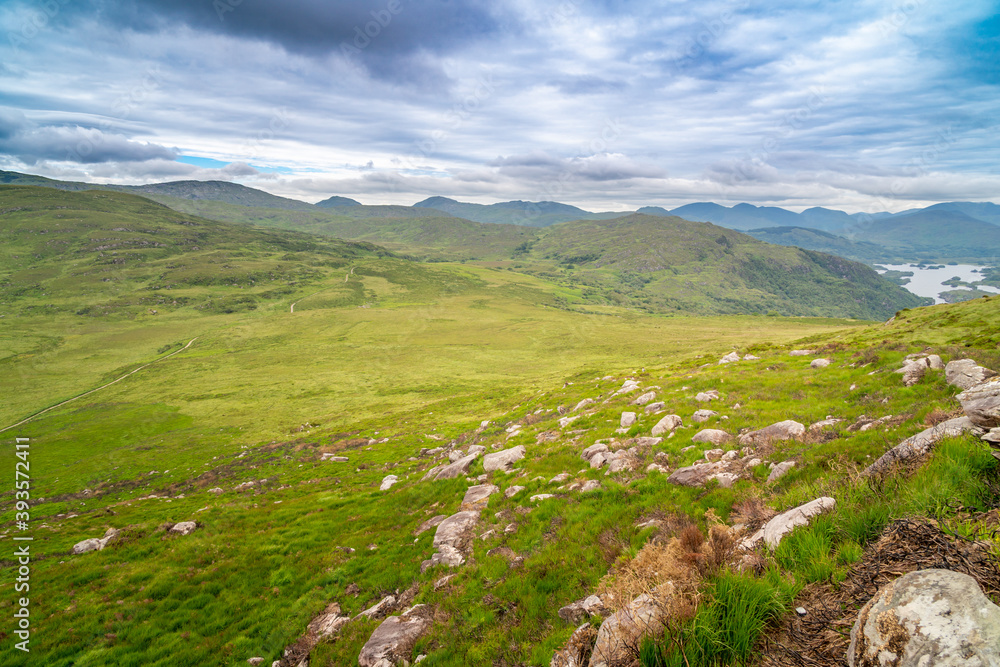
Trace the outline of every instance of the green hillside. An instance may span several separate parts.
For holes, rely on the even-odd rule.
[[[882,246],[861,240],[852,240],[824,231],[799,227],[769,227],[747,230],[746,234],[764,242],[778,245],[791,246],[832,254],[849,259],[870,264],[879,262],[892,263],[896,260],[906,262],[908,256],[893,256]]]
[[[734,313],[739,312],[761,313],[774,312],[786,315],[827,315],[865,319],[884,319],[900,308],[923,305],[926,301],[879,277],[874,270],[858,263],[822,253],[764,243],[746,235],[708,223],[691,222],[680,218],[636,214],[607,221],[581,221],[553,226],[531,247],[526,257],[553,265],[551,269],[524,268],[545,277],[565,280],[607,293],[612,300],[662,312]]]
[[[928,210],[877,221],[863,231],[864,240],[885,247],[889,253],[917,260],[933,262],[956,261],[980,262],[984,261],[995,262],[1000,250],[1000,226],[972,218],[960,211]]]

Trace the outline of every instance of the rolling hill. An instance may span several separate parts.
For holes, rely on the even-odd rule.
[[[778,245],[791,246],[823,252],[866,263],[891,262],[893,258],[883,246],[860,240],[851,240],[822,230],[799,227],[769,227],[767,228],[746,230],[746,234],[765,242]],[[907,261],[906,257],[899,257],[899,261]]]

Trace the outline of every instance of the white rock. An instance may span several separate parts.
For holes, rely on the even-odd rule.
[[[806,430],[805,426],[798,422],[791,420],[786,420],[771,425],[759,430],[750,432],[739,436],[739,444],[744,446],[747,445],[758,445],[765,444],[771,441],[780,440],[784,440],[801,439]]]
[[[646,414],[650,414],[665,409],[665,404],[662,400],[657,402],[651,403],[645,406],[644,411]]]
[[[683,424],[680,416],[676,415],[666,415],[652,428],[651,432],[653,436],[658,436],[662,434],[671,432]]]
[[[170,532],[178,533],[181,535],[188,535],[196,530],[197,526],[196,522],[190,521],[176,523],[170,530]]]
[[[643,394],[636,398],[633,402],[633,404],[638,405],[646,405],[656,397],[655,391],[650,391]]]
[[[773,467],[766,481],[766,483],[770,484],[775,482],[789,472],[795,465],[795,461],[785,461]]]
[[[388,475],[383,478],[380,487],[379,491],[384,491],[389,490],[392,486],[398,482],[398,477],[395,475]]]
[[[585,482],[580,490],[582,494],[583,493],[599,490],[601,487],[601,483],[596,480],[589,480]]]
[[[814,369],[824,368],[830,365],[831,361],[829,359],[821,358],[816,358],[810,363],[810,367]]]
[[[499,492],[499,488],[491,484],[482,484],[469,487],[462,501],[461,506],[463,510],[479,510],[486,507],[490,495]]]
[[[950,384],[964,390],[969,389],[984,382],[990,378],[996,376],[995,372],[991,370],[980,366],[974,361],[970,359],[962,359],[949,362],[945,367],[945,371],[946,381]]]
[[[716,429],[704,429],[693,436],[691,441],[698,443],[709,443],[719,445],[732,440],[732,436],[728,433],[722,430]]]
[[[726,364],[740,361],[740,355],[734,351],[727,354],[720,359],[719,364]]]
[[[560,428],[565,428],[571,423],[579,419],[579,415],[570,416],[564,417],[558,420],[558,425],[559,423]]]
[[[717,411],[702,409],[698,410],[693,414],[692,419],[695,423],[702,423],[709,420],[710,418],[718,415]]]
[[[778,515],[770,520],[752,536],[742,541],[741,546],[747,549],[752,549],[763,540],[766,545],[772,549],[776,548],[784,536],[796,527],[808,524],[811,518],[823,512],[833,510],[837,502],[831,497],[821,497]]]
[[[524,458],[526,450],[523,444],[515,447],[486,455],[483,461],[483,467],[486,472],[491,472],[497,470],[508,470],[512,468],[514,463]]]
[[[530,501],[535,502],[548,499],[555,497],[553,494],[546,494],[537,494],[530,497]]]
[[[811,356],[816,352],[813,350],[799,349],[801,350],[793,350],[789,352],[789,356]]]
[[[516,486],[516,485],[507,488],[504,493],[506,498],[510,498],[522,491],[527,487],[521,486]]]

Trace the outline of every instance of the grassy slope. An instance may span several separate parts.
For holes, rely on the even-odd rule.
[[[556,428],[554,407],[609,393],[629,374],[652,386],[686,421],[699,406],[693,393],[715,386],[724,393],[718,408],[731,417],[708,425],[733,430],[788,418],[808,422],[825,416],[906,415],[894,432],[868,431],[777,453],[801,462],[770,500],[778,510],[807,499],[826,483],[831,466],[861,463],[918,429],[929,410],[951,408],[953,391],[937,376],[906,390],[892,372],[909,346],[929,344],[994,363],[1000,320],[996,299],[903,312],[891,325],[860,329],[843,322],[774,318],[653,318],[619,310],[599,317],[551,307],[580,298],[579,293],[527,276],[466,265],[420,265],[337,243],[342,264],[306,278],[287,296],[259,299],[255,310],[215,312],[193,306],[165,307],[155,318],[126,303],[99,318],[39,307],[54,293],[70,303],[72,283],[15,295],[16,315],[0,319],[0,333],[12,350],[0,363],[0,379],[8,390],[3,424],[124,373],[198,335],[195,346],[90,397],[48,413],[15,432],[32,438],[32,496],[50,499],[33,507],[34,660],[50,665],[237,665],[257,654],[273,660],[331,600],[356,613],[388,593],[417,584],[416,601],[437,605],[439,620],[417,649],[430,655],[426,664],[546,663],[572,630],[553,613],[559,606],[590,592],[618,557],[633,554],[650,535],[633,527],[636,518],[652,511],[684,511],[699,520],[709,508],[725,519],[737,498],[762,493],[760,480],[706,493],[669,486],[657,474],[631,482],[588,471],[577,476],[602,480],[606,490],[587,496],[569,494],[519,515],[524,498],[492,498],[479,532],[515,521],[515,533],[476,544],[474,556],[446,589],[432,589],[442,570],[419,573],[419,562],[430,555],[431,530],[414,539],[411,530],[433,514],[455,512],[467,481],[418,482],[430,460],[409,461],[422,447],[465,437],[485,418],[495,423],[482,434],[483,444],[525,444],[529,450],[522,477],[491,476],[503,488],[518,482],[536,494],[556,487],[533,479],[582,469],[579,449],[611,434],[629,397],[615,399],[574,424],[581,432],[538,446],[535,433]],[[18,242],[46,267],[59,258],[39,253],[51,240],[89,268],[88,240],[51,235],[61,220],[97,220],[100,207],[140,205],[126,196],[85,192],[82,203],[38,227],[22,209],[32,233]],[[313,652],[313,665],[349,665],[375,625],[359,622]],[[843,346],[831,352],[834,365],[820,373],[773,348],[810,334]],[[70,556],[71,545],[111,527],[128,528],[126,542],[98,553]],[[674,467],[694,461],[699,452],[681,453],[695,431],[689,428],[660,447]],[[266,261],[275,236],[244,229],[249,261]],[[84,287],[92,304],[118,303],[124,297],[103,281]],[[167,538],[157,526],[188,519],[202,522],[198,532],[186,538]],[[732,366],[708,365],[732,346],[765,358]],[[851,367],[856,349],[882,345],[875,369]],[[199,256],[200,250],[135,260],[140,268]],[[0,654],[2,664],[33,664],[6,642]],[[518,570],[490,550],[504,545],[526,560]],[[131,270],[120,281],[138,290],[155,273]],[[2,502],[5,539],[10,539],[13,495],[7,490]],[[351,458],[349,465],[318,462],[319,451],[340,451]],[[389,493],[377,492],[378,483],[390,470],[403,480]],[[503,428],[514,418],[527,424],[522,434],[507,442]],[[241,481],[269,479],[259,492],[232,492]],[[240,285],[196,285],[222,299]],[[13,451],[5,447],[0,465],[13,469]],[[646,416],[633,431],[646,434],[654,420]],[[214,485],[228,490],[221,497],[206,493]],[[389,438],[387,443],[368,446],[366,438]],[[305,256],[322,257],[318,241]],[[98,496],[75,496],[86,487]],[[173,253],[172,246],[144,251]]]

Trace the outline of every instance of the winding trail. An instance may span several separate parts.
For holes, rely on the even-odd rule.
[[[195,341],[199,337],[195,337],[188,342],[183,348],[165,356],[143,365],[124,375],[112,381],[94,389],[88,391],[37,412],[25,419],[21,421],[1,429],[0,432],[6,431],[21,425],[33,419],[42,414],[62,406],[117,383],[126,378],[152,365],[169,358],[189,348]]]
[[[328,287],[318,291],[302,297],[296,301],[290,304],[290,313],[294,313],[294,307],[303,300],[332,288]],[[348,282],[349,277],[354,274],[354,267],[352,267],[349,273],[345,274],[345,278],[344,283]]]

